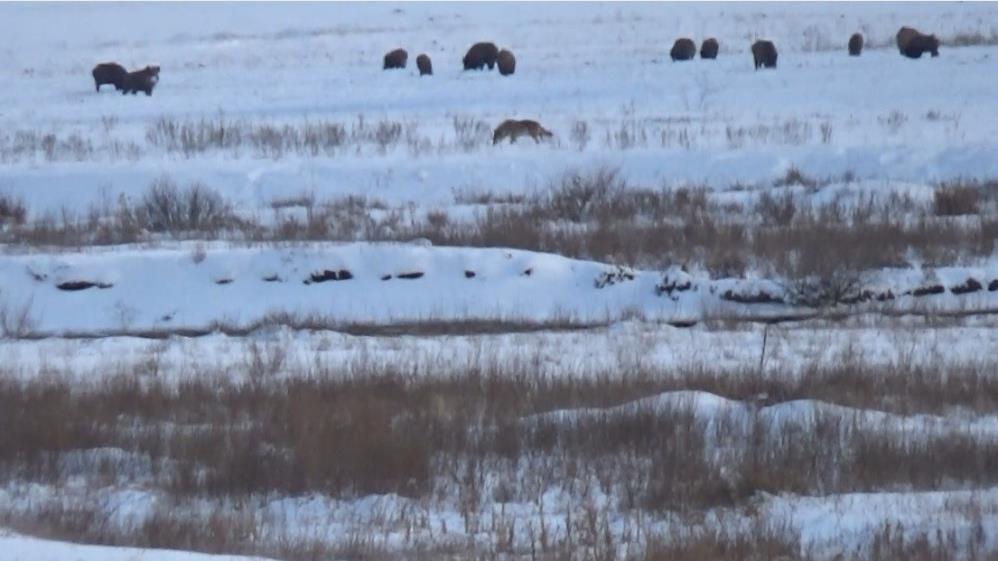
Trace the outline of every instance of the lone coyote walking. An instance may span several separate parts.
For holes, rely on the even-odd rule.
[[[511,143],[515,142],[519,137],[529,135],[538,144],[542,138],[549,138],[554,136],[549,130],[542,127],[537,121],[529,120],[506,120],[498,126],[495,130],[493,138],[493,144],[497,144],[505,138],[510,138]]]

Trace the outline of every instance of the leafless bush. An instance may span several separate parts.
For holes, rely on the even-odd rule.
[[[551,187],[547,205],[554,217],[575,222],[580,222],[590,217],[594,206],[607,204],[610,198],[622,190],[623,184],[616,169],[601,168],[590,174],[583,174],[577,171],[567,173],[556,186]]]
[[[807,306],[817,308],[825,308],[848,302],[857,298],[861,288],[860,276],[857,271],[844,268],[837,268],[833,266],[825,275],[811,275],[795,278],[789,281],[786,286],[791,302],[797,305]]]
[[[32,309],[33,304],[33,300],[29,299],[22,304],[18,305],[10,302],[0,294],[0,337],[5,338],[22,338],[28,335],[35,330],[38,320]]]
[[[649,561],[685,561],[693,559],[703,560],[754,561],[769,561],[777,559],[789,561],[802,560],[800,538],[794,531],[786,528],[754,527],[750,530],[731,530],[709,529],[695,530],[689,534],[677,532],[673,535],[655,536],[650,542],[645,552],[644,560]]]
[[[800,169],[795,166],[790,166],[785,173],[783,177],[774,182],[774,186],[779,187],[784,187],[797,185],[811,189],[818,187],[818,181],[804,174]]]
[[[586,147],[591,139],[591,134],[589,128],[588,122],[584,121],[575,121],[572,126],[570,137],[572,142],[579,151],[584,151]]]
[[[908,115],[898,110],[894,110],[885,116],[877,117],[880,124],[886,128],[887,128],[890,134],[897,134],[900,130],[908,121]]]
[[[18,197],[5,193],[0,193],[0,230],[10,226],[16,226],[24,224],[27,216],[27,209],[23,201]]]
[[[153,184],[144,195],[137,209],[138,220],[147,225],[149,230],[156,232],[167,232],[212,231],[222,228],[231,221],[231,211],[220,194],[199,183],[193,183],[182,191],[167,177],[162,177]]]
[[[960,182],[945,183],[937,187],[934,193],[934,213],[938,216],[974,215],[979,213],[979,208],[982,197],[982,190],[988,187]]]
[[[943,41],[944,45],[956,47],[971,46],[990,46],[998,44],[998,32],[993,29],[988,36],[980,32],[961,32],[951,37],[947,38]]]
[[[757,200],[755,204],[755,211],[762,219],[765,223],[783,227],[787,226],[792,222],[797,210],[797,202],[792,192],[785,192],[781,194],[774,195],[767,191],[762,193]]]
[[[452,123],[456,137],[456,143],[463,151],[468,152],[472,151],[491,142],[492,131],[492,127],[483,121],[468,117],[453,116]]]

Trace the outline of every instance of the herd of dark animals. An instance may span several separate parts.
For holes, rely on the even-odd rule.
[[[110,84],[114,86],[116,90],[121,91],[123,95],[130,93],[135,94],[139,91],[145,92],[147,96],[151,96],[153,88],[158,81],[160,66],[149,66],[134,72],[129,72],[122,66],[116,63],[102,63],[94,67],[92,73],[95,83],[95,88],[99,93],[101,85]]]
[[[505,77],[515,73],[516,58],[511,51],[504,49],[500,50],[493,42],[480,42],[473,45],[462,60],[464,70],[480,70],[486,67],[491,70],[498,66],[499,73]],[[383,70],[406,69],[408,58],[408,52],[402,48],[397,48],[384,55]],[[432,75],[432,63],[430,57],[424,53],[418,56],[416,61],[420,76]]]
[[[92,73],[98,93],[102,85],[111,84],[124,95],[141,91],[150,97],[159,78],[160,66],[147,66],[139,71],[129,72],[118,63],[103,63],[95,66]],[[515,73],[516,59],[511,51],[499,48],[492,42],[479,42],[471,46],[462,60],[464,70],[492,70],[498,66],[499,73],[505,77]],[[926,52],[937,58],[940,41],[933,35],[925,35],[910,27],[903,27],[896,33],[896,41],[900,54],[909,58],[918,59]],[[506,120],[496,128],[493,137],[493,145],[508,137],[513,144],[519,136],[530,136],[537,144],[544,138],[549,138],[554,135],[534,120]],[[756,69],[776,67],[778,52],[773,42],[766,40],[758,40],[750,47]],[[691,60],[697,55],[696,43],[690,38],[680,38],[675,41],[669,55],[673,62]],[[397,48],[384,55],[383,69],[405,69],[409,58],[406,49]],[[708,38],[701,44],[700,55],[701,59],[717,59],[719,44],[715,38]],[[848,52],[850,56],[860,56],[865,41],[861,34],[855,32],[848,41]],[[424,53],[417,56],[416,63],[420,76],[433,75],[431,58]]]

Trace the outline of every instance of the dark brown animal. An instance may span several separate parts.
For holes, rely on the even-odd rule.
[[[512,52],[504,49],[497,54],[497,62],[499,73],[504,76],[511,75],[515,73],[516,59]]]
[[[718,41],[714,38],[707,38],[701,46],[700,55],[702,59],[716,59],[719,49]]]
[[[408,53],[402,48],[398,48],[387,53],[384,57],[383,69],[404,69],[406,66],[408,57]]]
[[[138,71],[127,73],[122,82],[122,86],[121,90],[123,95],[130,93],[134,95],[139,91],[145,92],[147,96],[151,96],[153,89],[158,82],[159,78],[160,66],[148,66]]]
[[[535,143],[539,143],[542,138],[549,138],[553,136],[551,132],[541,126],[537,121],[531,120],[505,120],[494,130],[493,143],[495,145],[505,138],[509,138],[511,143],[515,143],[518,137],[523,136],[529,136],[535,140]]]
[[[906,43],[905,46],[901,51],[903,55],[909,58],[916,59],[920,58],[924,52],[929,52],[932,57],[937,57],[940,44],[939,40],[933,35],[926,35],[920,34],[910,38]]]
[[[759,40],[754,43],[751,48],[754,60],[755,68],[757,71],[760,67],[771,68],[776,68],[778,54],[775,46],[771,41],[763,40]]]
[[[854,33],[850,38],[848,42],[848,51],[850,56],[860,56],[864,43],[864,39],[862,35],[858,33]]]
[[[432,75],[432,65],[431,60],[429,56],[425,54],[421,54],[417,56],[416,61],[417,67],[421,76],[426,75]]]
[[[670,53],[672,61],[682,60],[690,60],[694,58],[696,54],[696,47],[694,42],[688,38],[680,38],[675,41]]]
[[[487,66],[489,70],[493,69],[496,63],[499,51],[495,44],[490,42],[479,42],[470,47],[463,59],[463,64],[464,70],[472,70],[470,69],[480,70]]]
[[[907,43],[914,37],[920,35],[918,31],[912,28],[904,26],[900,28],[896,35],[896,41],[899,51],[903,56]]]
[[[106,84],[112,84],[116,90],[121,90],[124,78],[127,74],[127,70],[122,66],[116,63],[102,63],[95,66],[92,71],[92,75],[94,79],[96,91],[100,92],[100,86]]]

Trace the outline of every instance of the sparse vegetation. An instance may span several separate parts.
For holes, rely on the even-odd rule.
[[[650,189],[629,185],[617,169],[572,170],[549,184],[546,190],[527,195],[455,194],[463,203],[485,206],[459,219],[443,207],[415,215],[408,206],[392,207],[380,200],[352,196],[324,202],[309,194],[272,203],[273,219],[261,223],[237,216],[231,205],[209,187],[195,183],[181,190],[166,176],[155,182],[137,202],[122,200],[80,214],[67,211],[60,215],[26,216],[0,232],[0,239],[9,243],[69,245],[112,244],[161,239],[222,239],[256,241],[333,240],[406,241],[423,237],[436,245],[487,247],[496,246],[543,251],[643,268],[664,268],[676,263],[701,264],[716,277],[740,276],[750,267],[810,287],[803,291],[846,294],[841,281],[873,268],[905,266],[914,251],[926,265],[942,266],[992,254],[998,235],[998,216],[989,182],[952,182],[939,185],[929,206],[903,196],[865,197],[855,201],[830,201],[809,205],[807,195],[836,180],[815,178],[792,166],[778,183],[787,189],[775,194],[764,189],[741,202],[721,201],[716,190],[698,186]],[[975,220],[957,222],[947,218],[956,215],[972,215]]]
[[[460,545],[462,551],[486,551],[498,544],[513,556],[526,556],[532,547],[549,554],[625,544],[656,559],[697,551],[710,555],[741,551],[753,554],[800,551],[799,534],[777,520],[747,513],[757,526],[745,534],[702,522],[707,510],[736,517],[773,494],[817,495],[906,488],[912,491],[994,486],[998,441],[961,423],[933,424],[909,432],[857,412],[863,409],[930,414],[964,407],[985,413],[995,410],[992,363],[948,365],[945,378],[932,363],[917,367],[866,367],[858,357],[847,357],[836,367],[805,368],[799,377],[778,371],[733,373],[698,370],[613,370],[575,378],[542,376],[530,362],[502,361],[485,368],[440,363],[440,376],[412,377],[403,364],[353,363],[349,370],[289,371],[281,347],[251,345],[238,375],[205,372],[173,383],[156,375],[155,366],[105,374],[101,381],[80,388],[57,371],[33,381],[0,374],[0,470],[5,480],[58,486],[69,477],[116,486],[143,482],[161,505],[131,521],[108,524],[99,501],[41,500],[25,512],[8,505],[0,509],[2,523],[50,535],[108,543],[273,555],[302,560],[300,533],[263,514],[265,497],[321,494],[342,501],[371,494],[398,493],[402,503],[425,506],[350,522],[356,532],[334,539],[308,539],[312,551],[341,551],[358,539],[373,550],[390,547],[381,534],[408,527],[405,539],[390,546],[395,551]],[[690,395],[654,404],[633,401],[665,392],[702,390],[736,401],[705,418]],[[808,398],[858,408],[854,414],[829,407],[777,415],[766,415],[765,408]],[[439,508],[459,514],[463,526],[442,529],[418,520]],[[677,515],[675,532],[662,534],[638,520]],[[198,504],[208,505],[212,533],[188,522]],[[556,488],[574,498],[571,505],[544,504],[543,494]],[[546,514],[532,527],[512,506]],[[898,542],[882,539],[870,547],[899,548]],[[597,505],[591,498],[604,494],[615,500]],[[511,504],[508,515],[496,510]]]

